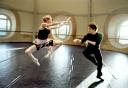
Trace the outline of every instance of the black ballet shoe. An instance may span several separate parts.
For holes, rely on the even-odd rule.
[[[101,76],[98,76],[96,77],[102,81],[104,81],[103,77],[102,79]]]
[[[100,79],[101,79],[102,74],[103,73],[99,72],[96,77]]]
[[[93,63],[97,66],[98,66],[98,63]]]
[[[104,79],[102,78],[100,78],[100,81],[104,81]]]

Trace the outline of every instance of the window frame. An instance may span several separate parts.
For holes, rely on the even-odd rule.
[[[126,48],[128,48],[128,44],[121,44],[119,41],[119,34],[120,26],[123,22],[128,21],[128,14],[118,14],[111,16],[108,22],[107,32],[108,40],[111,44],[113,47],[121,49]]]
[[[6,22],[6,26],[5,30],[2,31],[7,31],[5,35],[0,35],[0,37],[4,37],[10,34],[8,33],[10,32],[12,27],[12,23],[10,17],[6,14],[0,14],[1,15],[8,17],[7,18],[2,20],[6,20],[7,24]],[[8,29],[8,20],[10,23],[10,27]],[[0,20],[2,19],[1,17]],[[0,29],[2,29],[1,27]]]
[[[123,45],[128,45],[128,41],[127,39],[127,43],[123,42],[120,41],[123,40],[121,36],[120,35],[121,27],[124,26],[122,27],[126,26],[126,25],[122,25],[126,22],[127,22],[127,26],[128,28],[128,19],[126,20],[121,22],[118,29],[118,35],[117,33],[118,37],[118,42]],[[125,32],[124,31],[124,33],[125,33]],[[128,36],[127,35],[127,37],[128,37]],[[124,40],[125,40],[125,39],[124,38]]]
[[[65,31],[66,29],[65,33],[66,31],[66,33],[67,34],[58,33],[61,29],[62,31],[61,27],[59,28],[53,29],[52,31],[52,35],[54,39],[58,39],[64,41],[68,40],[70,37],[71,34],[72,36],[72,24],[71,19],[69,22],[65,24],[66,25],[68,25],[69,27],[68,28],[70,29],[67,29],[67,26],[66,27]],[[53,18],[55,19],[52,21],[59,21],[57,20],[61,21],[65,21],[63,20],[61,19],[63,18],[65,19],[69,17],[67,16],[60,15]],[[65,38],[61,38],[61,34],[63,36],[64,35],[65,35]],[[69,32],[68,34],[67,32],[68,30]],[[59,34],[60,34],[60,38],[59,35]],[[59,25],[58,24],[58,26],[59,26]],[[63,26],[64,26],[64,25],[63,25]]]
[[[0,36],[0,40],[1,38],[2,40],[11,38],[15,33],[14,31],[16,31],[16,24],[17,26],[16,20],[17,22],[15,14],[13,11],[7,9],[1,8],[0,9],[0,14],[2,15],[6,15],[10,21],[10,29],[6,35],[7,36]]]

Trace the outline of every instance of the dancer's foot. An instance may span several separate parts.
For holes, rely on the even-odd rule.
[[[38,60],[39,59],[34,58],[36,59],[33,59],[33,62],[38,66],[40,66],[40,64]]]
[[[52,51],[48,51],[48,53],[43,57],[47,58],[51,55]]]
[[[98,72],[98,73],[96,77],[100,79],[101,79],[102,73],[103,72]]]
[[[104,81],[104,79],[100,77],[96,77],[99,79],[101,80],[99,81]]]
[[[93,62],[94,64],[94,65],[98,66],[98,63],[97,62]]]
[[[102,72],[98,72],[97,76],[96,77],[102,81],[105,81],[103,80],[105,79],[101,78],[102,74]]]

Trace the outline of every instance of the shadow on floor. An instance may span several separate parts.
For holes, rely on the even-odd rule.
[[[89,85],[88,88],[95,88],[96,87],[104,81],[105,80],[98,80],[100,81],[96,81]]]

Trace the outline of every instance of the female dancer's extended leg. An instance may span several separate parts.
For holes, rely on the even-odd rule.
[[[32,60],[37,66],[40,66],[40,63],[39,63],[37,58],[34,57],[33,52],[37,51],[36,45],[33,45],[31,46],[25,50],[25,52]]]

